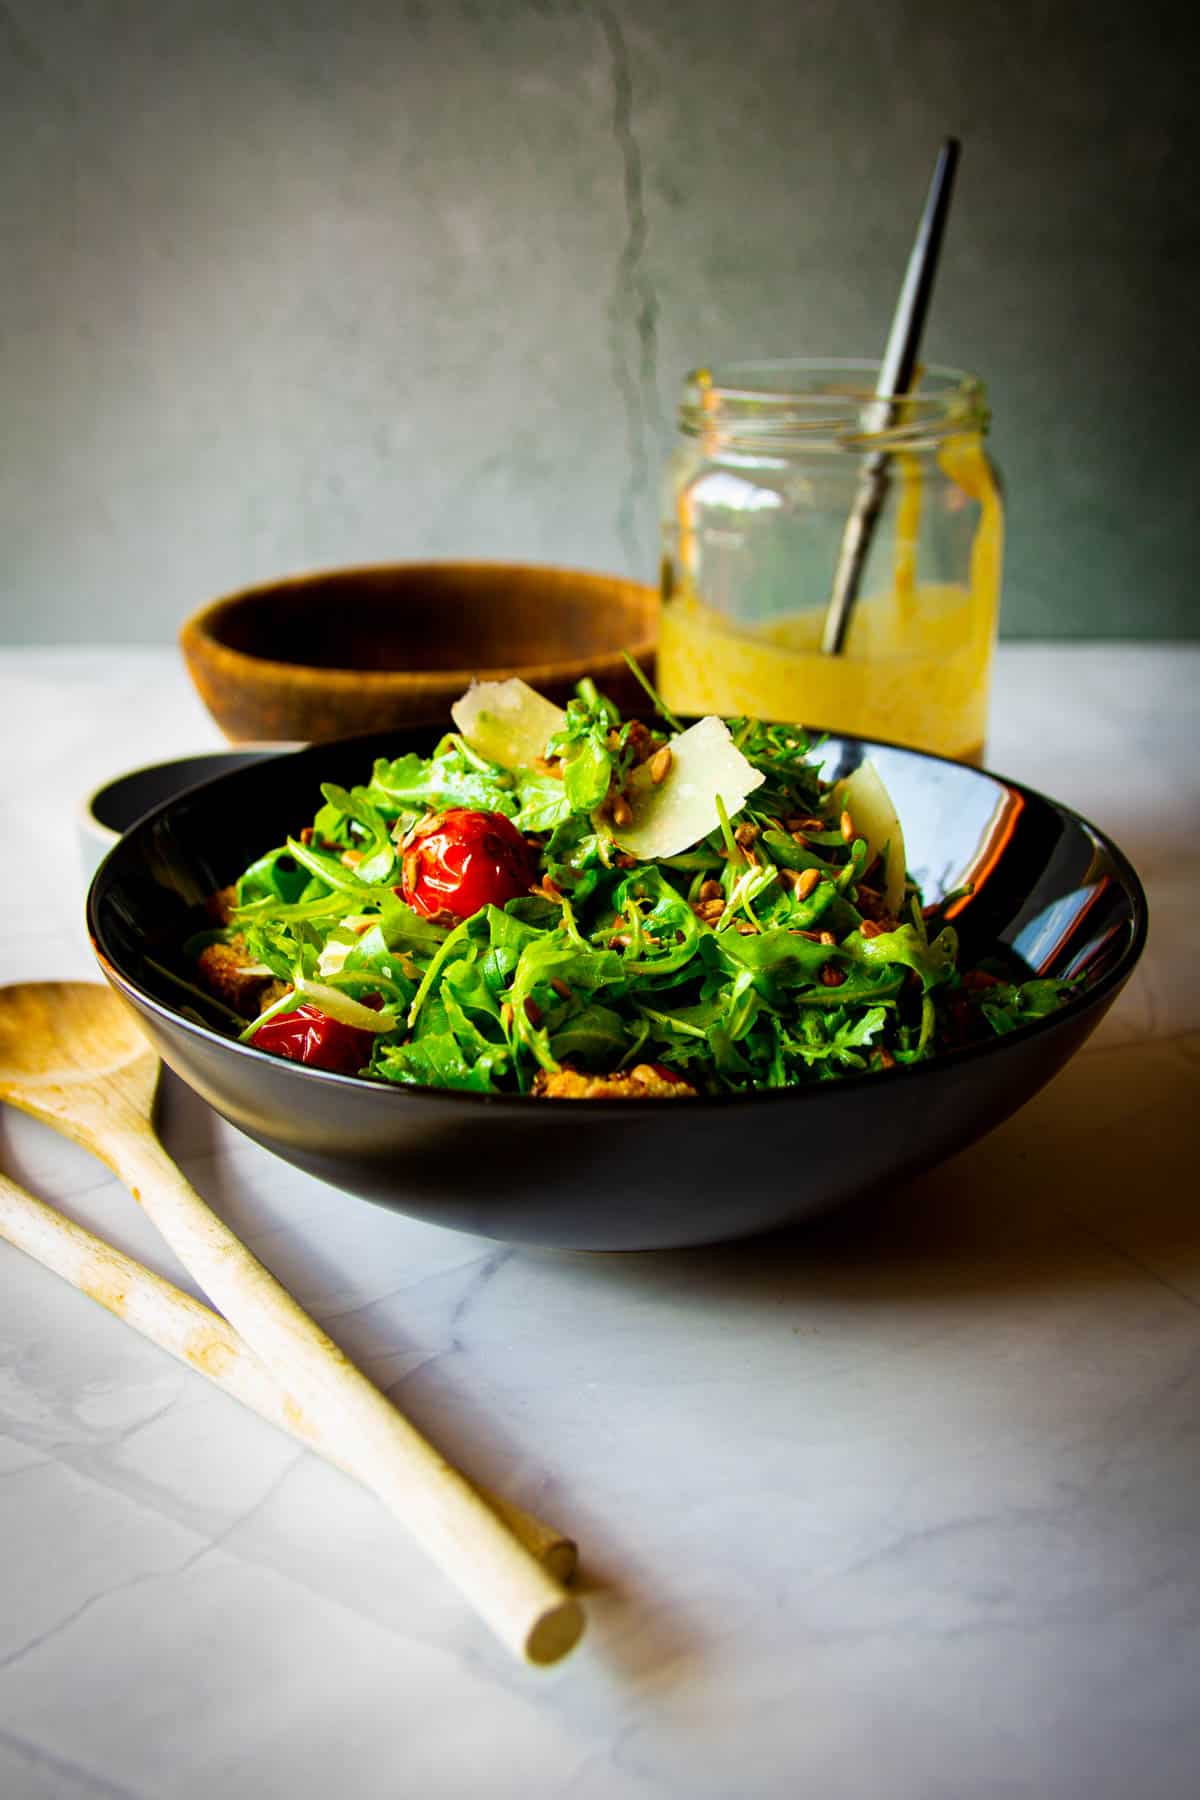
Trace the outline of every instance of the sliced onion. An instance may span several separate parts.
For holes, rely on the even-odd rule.
[[[296,991],[306,1001],[331,1018],[345,1025],[378,1033],[385,1033],[395,1029],[396,1014],[387,1010],[376,1011],[360,1002],[343,990],[299,976],[295,982]]]

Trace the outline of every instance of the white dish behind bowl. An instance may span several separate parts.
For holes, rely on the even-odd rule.
[[[219,751],[201,752],[143,766],[113,775],[82,799],[77,810],[76,833],[80,866],[85,888],[89,885],[99,864],[123,834],[154,808],[200,783],[255,761],[304,747],[297,743],[275,742]]]

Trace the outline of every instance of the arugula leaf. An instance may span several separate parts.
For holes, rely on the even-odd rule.
[[[325,851],[289,838],[286,847],[293,859],[329,889],[356,895],[361,893],[364,884],[355,872],[336,857]]]
[[[709,959],[717,958],[719,966],[734,972],[739,966],[769,973],[775,981],[787,986],[806,985],[819,979],[822,968],[837,956],[835,947],[813,942],[786,929],[775,929],[748,936],[726,933],[702,943],[701,952]]]
[[[460,741],[452,736],[443,740],[432,758],[423,759],[414,753],[390,761],[378,758],[366,793],[379,811],[408,816],[453,807],[499,812],[512,817],[519,809],[510,772],[464,751]]]
[[[560,1063],[569,1059],[599,1071],[609,1070],[617,1067],[626,1051],[628,1036],[626,1021],[620,1013],[598,1003],[592,1003],[569,1015],[564,1023],[550,1032],[550,1046],[553,1057]]]
[[[412,1000],[407,1017],[407,1023],[410,1030],[415,1026],[423,1006],[434,987],[436,981],[453,958],[471,954],[471,934],[476,919],[484,915],[475,915],[451,930],[430,960]]]
[[[507,1052],[489,1051],[480,1054],[473,1063],[467,1060],[453,1034],[447,1030],[425,1034],[418,1040],[399,1044],[384,1042],[378,1046],[371,1068],[372,1074],[399,1083],[481,1092],[496,1092],[508,1065]]]
[[[675,977],[695,955],[701,936],[700,926],[692,909],[657,867],[648,864],[623,880],[616,889],[613,898],[614,909],[636,924],[635,938],[623,963],[625,974],[657,978]]]
[[[293,903],[298,901],[310,883],[311,871],[295,859],[285,845],[270,851],[247,868],[239,878],[236,887],[238,905],[242,906],[263,899]]]
[[[517,829],[524,833],[551,832],[571,816],[573,805],[565,780],[522,772],[518,776],[516,792],[520,807],[513,819]]]
[[[831,1059],[852,1067],[865,1067],[865,1059],[856,1055],[855,1051],[872,1044],[887,1023],[888,1013],[886,1007],[876,1006],[857,1017],[851,1016],[838,1023],[833,1020],[823,1020],[817,1015],[809,1015],[806,1021],[808,1028],[805,1038],[793,1040],[790,1048],[806,1062],[812,1064]]]
[[[391,876],[397,859],[389,827],[372,801],[367,789],[359,787],[350,792],[332,783],[323,783],[321,789],[329,809],[336,814],[354,822],[360,829],[368,847],[354,871],[360,881],[370,884],[386,882]]]
[[[535,989],[558,980],[570,988],[592,994],[605,987],[624,984],[626,972],[622,958],[614,951],[582,950],[555,934],[539,936],[522,950],[512,981],[509,997],[516,1013],[521,1013],[526,999],[533,997]]]
[[[891,932],[883,932],[868,939],[856,932],[841,943],[843,953],[857,961],[873,965],[886,964],[907,966],[919,974],[924,992],[954,978],[958,935],[948,926],[935,938],[926,944],[912,925],[903,925]]]
[[[560,757],[563,768],[563,787],[573,812],[589,814],[598,808],[608,793],[615,760],[607,744],[612,722],[607,706],[598,695],[594,703],[583,697],[574,698],[568,703],[564,725],[549,739],[546,755]]]
[[[998,1035],[1003,1035],[1030,1021],[1047,1016],[1059,1008],[1074,986],[1074,982],[1041,978],[1018,984],[999,983],[970,993],[969,997]]]

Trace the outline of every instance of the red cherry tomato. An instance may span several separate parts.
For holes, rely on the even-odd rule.
[[[532,851],[510,820],[499,813],[455,808],[416,824],[402,843],[402,897],[414,910],[429,918],[445,911],[465,919],[489,904],[498,906],[527,892],[536,878],[536,863]]]
[[[371,1055],[374,1034],[368,1030],[349,1026],[331,1018],[310,1004],[303,1004],[294,1012],[278,1015],[261,1025],[251,1040],[256,1047],[282,1057],[333,1072],[355,1074],[365,1067]]]

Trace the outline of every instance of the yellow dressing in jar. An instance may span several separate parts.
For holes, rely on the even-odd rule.
[[[873,391],[872,365],[750,365],[693,377],[680,417],[684,441],[668,469],[658,680],[668,705],[679,711],[756,714],[893,740],[971,761],[982,758],[1002,559],[1003,511],[998,481],[982,445],[986,418],[980,384],[950,371],[929,370],[886,438],[865,436],[859,424]],[[864,453],[882,445],[892,450],[889,485],[842,655],[825,657],[819,648],[825,605]]]

